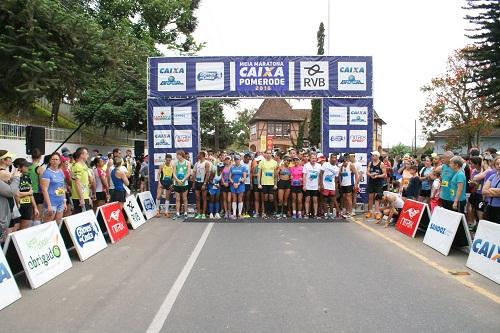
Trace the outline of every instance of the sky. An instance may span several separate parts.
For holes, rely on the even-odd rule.
[[[470,43],[465,35],[469,23],[463,18],[466,13],[460,7],[466,5],[465,0],[431,0],[409,1],[385,0],[330,0],[330,11],[328,11],[328,0],[293,1],[289,0],[254,0],[250,1],[224,0],[202,0],[196,13],[199,23],[194,35],[198,42],[206,42],[206,47],[197,54],[203,56],[231,56],[258,55],[263,56],[292,55],[313,55],[317,54],[316,35],[320,22],[324,22],[326,31],[325,44],[325,54],[337,56],[373,56],[373,85],[374,109],[387,124],[383,129],[383,147],[390,147],[401,142],[410,146],[413,142],[414,122],[425,103],[425,95],[420,92],[420,87],[445,71],[447,58],[453,51]],[[242,100],[239,108],[257,108],[263,100]],[[293,108],[310,108],[310,100],[290,100]],[[422,146],[425,142],[417,124],[417,144]],[[227,118],[234,118],[237,110],[226,110]],[[330,17],[330,28],[328,28],[328,13]],[[169,52],[164,52],[168,55],[176,55]]]

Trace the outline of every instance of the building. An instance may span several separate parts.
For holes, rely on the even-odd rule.
[[[460,129],[451,128],[446,130],[439,132],[434,135],[435,144],[434,148],[434,152],[441,154],[448,150],[451,150],[456,153],[461,154],[468,154],[468,149],[467,145],[463,140],[463,134]],[[480,136],[478,144],[480,150],[483,151],[490,147],[498,149],[500,148],[500,127],[495,127],[486,134],[481,136]]]
[[[304,127],[304,138],[308,138],[308,133],[310,114],[310,110],[293,110],[288,102],[284,99],[275,98],[273,99],[265,99],[250,121],[249,120],[250,132],[249,148],[253,151],[260,151],[260,143],[262,137],[273,136],[273,147],[285,150],[296,145],[301,124],[306,123]]]
[[[377,151],[382,150],[382,126],[387,124],[386,123],[386,122],[379,117],[378,113],[374,110],[373,131],[373,145],[372,149]]]

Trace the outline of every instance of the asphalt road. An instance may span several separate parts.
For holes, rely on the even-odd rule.
[[[499,304],[404,251],[387,240],[355,223],[214,223],[202,249],[179,292],[160,332],[362,332],[498,332],[500,327]],[[156,219],[131,233],[123,240],[82,263],[73,255],[73,268],[36,290],[31,290],[22,275],[17,279],[24,297],[0,312],[0,332],[146,332],[207,227],[207,223],[190,223]],[[409,239],[395,231],[367,223],[370,227],[448,269],[466,271],[471,274],[465,278],[500,298],[500,286],[465,268],[466,254],[453,250],[449,257],[445,257],[421,243],[421,238]]]

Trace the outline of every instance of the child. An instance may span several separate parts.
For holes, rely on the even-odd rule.
[[[421,183],[420,178],[418,175],[418,167],[415,165],[411,165],[409,170],[411,175],[408,186],[406,190],[406,197],[409,199],[415,200],[419,197]]]
[[[430,202],[431,214],[436,206],[440,206],[440,193],[441,179],[440,181],[441,172],[438,170],[434,170],[429,176],[432,181],[431,194],[430,198]]]
[[[397,218],[401,212],[404,204],[403,200],[399,194],[386,191],[383,196],[382,201],[382,206],[380,210],[383,215],[384,216],[375,223],[380,224],[382,218],[387,220],[383,227],[387,228],[388,227],[393,218]]]

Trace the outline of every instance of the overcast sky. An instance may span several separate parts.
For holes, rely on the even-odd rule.
[[[387,147],[402,142],[408,145],[412,143],[414,122],[426,100],[419,88],[433,77],[445,70],[447,58],[453,50],[464,46],[469,42],[464,35],[468,22],[463,19],[466,12],[460,8],[465,4],[465,0],[431,0],[409,1],[383,0],[330,0],[330,29],[328,29],[328,0],[295,1],[287,0],[253,0],[248,2],[231,0],[202,0],[197,15],[199,22],[195,35],[198,42],[206,42],[206,47],[198,54],[207,56],[280,55],[316,55],[316,35],[320,22],[324,21],[326,30],[325,53],[329,55],[352,55],[373,56],[374,80],[374,105],[377,112],[387,123],[383,130],[383,146]],[[259,107],[261,100],[244,100],[240,105],[244,108]],[[293,108],[310,108],[310,101],[292,101]],[[236,112],[232,111],[227,115],[232,118]]]

